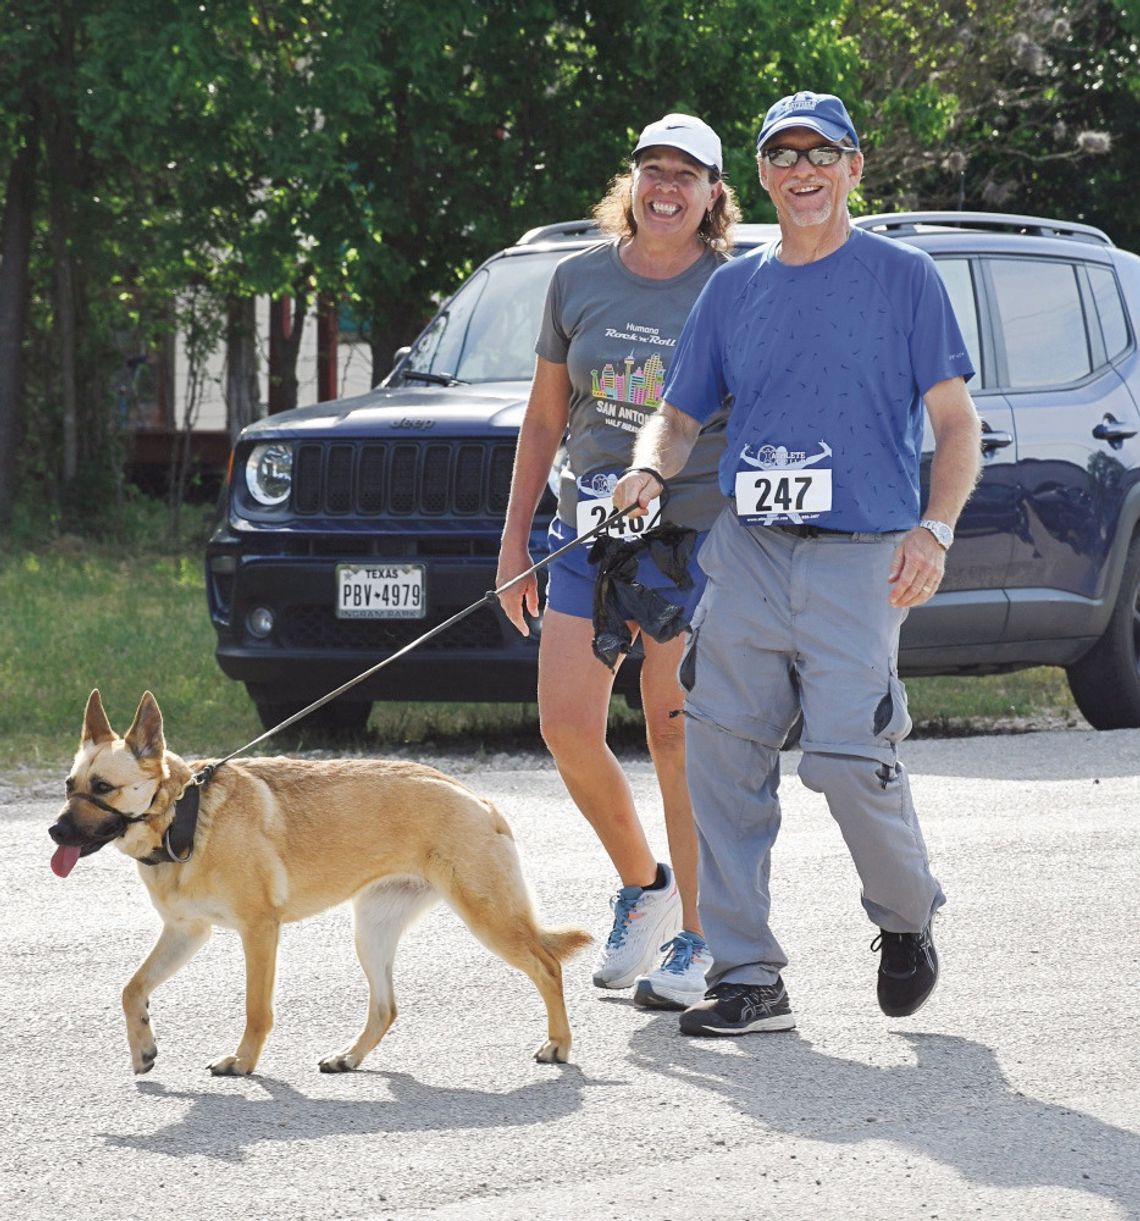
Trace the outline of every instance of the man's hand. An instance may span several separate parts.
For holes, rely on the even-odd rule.
[[[894,555],[888,580],[892,587],[889,596],[890,605],[899,608],[910,608],[927,602],[938,589],[944,573],[946,553],[930,532],[923,527],[914,527],[900,540]]]
[[[980,426],[976,409],[961,377],[953,377],[937,383],[925,392],[925,401],[935,439],[928,499],[923,516],[954,526],[978,479],[981,465]],[[915,527],[902,538],[895,552],[889,577],[891,586],[890,605],[900,608],[910,608],[927,602],[937,590],[944,574],[946,553],[931,533],[923,527]]]
[[[509,620],[523,636],[529,636],[529,627],[524,616],[524,611],[532,617],[537,616],[539,608],[537,577],[531,572],[526,578],[515,583],[499,594],[499,604]],[[532,566],[532,557],[526,548],[504,548],[500,553],[494,588],[498,589]]]
[[[625,473],[614,487],[613,500],[615,509],[622,510],[631,506],[628,516],[632,518],[644,516],[654,498],[659,497],[664,489],[660,480],[647,471],[637,470]]]

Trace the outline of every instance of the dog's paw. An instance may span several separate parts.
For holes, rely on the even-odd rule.
[[[135,1074],[140,1075],[149,1072],[153,1067],[157,1054],[157,1047],[152,1043],[147,1047],[132,1053],[132,1064]]]
[[[139,1024],[128,1024],[128,1042],[131,1054],[133,1070],[136,1074],[143,1074],[150,1071],[154,1064],[157,1054],[157,1046],[148,1022],[145,1018]]]
[[[569,1063],[569,1047],[552,1040],[547,1040],[536,1052],[534,1058],[538,1063]]]
[[[211,1063],[208,1067],[213,1076],[243,1076],[252,1073],[252,1066],[245,1063],[236,1055],[229,1055],[221,1058]]]
[[[126,1029],[128,1045],[130,1050],[134,1074],[143,1074],[150,1071],[157,1055],[157,1048],[149,1016],[149,1003],[145,998],[140,1001],[134,999],[128,988],[124,993],[123,1001],[126,1018]]]
[[[349,1051],[343,1051],[322,1058],[319,1062],[319,1068],[322,1073],[342,1073],[352,1071],[358,1067],[360,1060]]]

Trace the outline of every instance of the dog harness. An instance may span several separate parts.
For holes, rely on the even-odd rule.
[[[163,837],[161,850],[157,850],[145,858],[137,858],[141,864],[150,865],[173,863],[185,864],[193,857],[194,841],[200,806],[200,790],[209,780],[219,764],[207,764],[192,776],[191,780],[175,803],[175,814]]]

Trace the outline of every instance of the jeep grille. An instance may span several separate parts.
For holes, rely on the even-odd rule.
[[[283,609],[278,628],[278,641],[289,649],[346,649],[379,654],[403,647],[446,620],[454,612],[448,607],[423,619],[411,620],[338,620],[329,607],[322,605],[293,605]],[[482,608],[422,645],[425,650],[497,649],[503,646],[503,632],[494,610]]]
[[[292,504],[297,515],[345,515],[415,517],[505,517],[515,450],[513,442],[466,441],[394,442],[307,442],[297,447]]]

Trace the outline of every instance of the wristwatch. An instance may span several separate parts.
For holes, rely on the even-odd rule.
[[[954,541],[954,532],[951,526],[944,522],[932,519],[924,519],[919,522],[919,526],[929,531],[944,550],[948,550]]]

